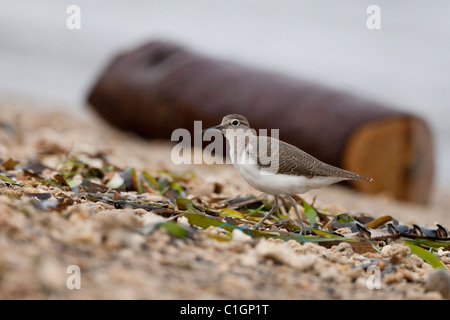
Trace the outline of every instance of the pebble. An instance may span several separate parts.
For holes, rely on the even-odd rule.
[[[430,292],[432,291],[436,291],[440,293],[444,299],[450,299],[450,276],[448,271],[441,269],[435,269],[428,275],[425,286],[426,291]]]

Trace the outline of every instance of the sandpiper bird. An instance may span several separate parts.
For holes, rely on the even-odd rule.
[[[320,161],[307,153],[296,147],[273,137],[263,136],[257,136],[255,130],[251,128],[248,121],[244,116],[237,114],[231,114],[224,117],[220,125],[203,130],[203,132],[212,129],[220,130],[225,136],[229,144],[231,161],[238,172],[249,184],[258,190],[274,196],[274,206],[253,228],[258,229],[268,217],[278,210],[278,196],[283,195],[288,197],[294,208],[302,233],[304,230],[304,226],[295,201],[291,195],[304,193],[311,189],[316,189],[345,180],[358,180],[369,181],[373,179],[362,177],[355,173],[335,167]]]

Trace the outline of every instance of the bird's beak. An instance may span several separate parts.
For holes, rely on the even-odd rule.
[[[202,130],[201,133],[204,133],[209,130],[215,129],[220,131],[225,128],[223,125],[219,125],[212,127]]]

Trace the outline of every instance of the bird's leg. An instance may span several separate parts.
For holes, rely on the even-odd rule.
[[[253,229],[257,229],[262,225],[264,221],[278,210],[278,195],[274,195],[274,204],[271,210],[255,225],[254,225]]]
[[[300,224],[301,229],[300,231],[302,235],[305,231],[306,231],[304,225],[302,221],[302,219],[298,210],[296,201],[293,199],[291,195],[287,195],[287,196],[291,202],[291,203],[294,208],[295,212]]]

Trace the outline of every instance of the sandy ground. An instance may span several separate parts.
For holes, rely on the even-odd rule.
[[[376,299],[441,299],[449,291],[438,292],[440,279],[448,282],[448,275],[436,272],[402,244],[393,242],[383,247],[380,253],[356,253],[346,242],[328,249],[314,243],[300,244],[294,241],[253,239],[236,229],[228,241],[219,241],[223,232],[216,228],[196,231],[184,238],[176,238],[161,228],[144,234],[135,230],[166,219],[154,212],[131,208],[119,209],[106,203],[81,201],[57,210],[36,210],[31,206],[29,193],[49,192],[56,197],[62,192],[58,188],[35,183],[19,188],[0,181],[0,298],[7,299],[105,299]],[[121,168],[133,167],[138,171],[147,170],[151,172],[161,169],[177,172],[192,170],[199,176],[188,186],[187,195],[201,199],[210,197],[217,183],[221,185],[220,196],[225,198],[239,195],[260,194],[245,183],[230,166],[175,166],[169,162],[171,146],[168,142],[155,141],[149,142],[110,128],[94,116],[81,119],[64,113],[38,113],[32,109],[19,110],[4,102],[0,107],[0,157],[3,161],[12,158],[22,164],[37,160],[54,169],[68,156],[94,164],[98,162],[94,154],[106,153],[109,163]],[[309,202],[317,195],[316,206],[320,208],[332,208],[335,212],[366,213],[376,216],[389,214],[407,224],[415,223],[432,226],[437,222],[449,227],[450,193],[436,191],[429,206],[424,207],[398,202],[383,195],[373,196],[363,195],[339,185],[308,193],[303,197]],[[70,265],[79,266],[81,273],[81,289],[68,290],[67,281],[71,274],[66,271]],[[379,289],[369,289],[367,285],[371,275],[366,268],[371,264],[378,266],[382,272]],[[448,252],[442,251],[441,260],[449,269],[450,259]],[[165,200],[161,195],[151,194],[152,199]],[[188,224],[184,219],[178,219],[178,224]]]

